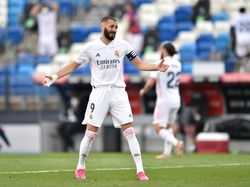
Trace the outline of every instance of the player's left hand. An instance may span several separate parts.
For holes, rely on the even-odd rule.
[[[164,59],[162,59],[158,65],[158,70],[161,72],[165,72],[167,70],[169,66],[168,65],[164,63]]]
[[[142,98],[145,93],[145,90],[144,89],[140,89],[139,94]]]

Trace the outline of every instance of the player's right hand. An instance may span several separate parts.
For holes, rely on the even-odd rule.
[[[51,85],[57,80],[58,76],[55,74],[51,75],[46,75],[44,81],[43,79],[43,84],[45,87],[49,87]]]

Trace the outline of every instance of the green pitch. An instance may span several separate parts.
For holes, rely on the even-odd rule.
[[[138,181],[135,176],[135,170],[131,155],[128,153],[91,153],[87,163],[87,178],[85,181],[75,180],[73,171],[77,162],[78,154],[74,153],[68,154],[53,153],[49,154],[0,154],[0,187],[10,187],[14,186],[19,187],[43,187],[47,186],[60,187],[65,186],[69,187],[74,186],[99,186],[107,187],[116,186],[133,187],[138,186],[163,187],[167,186],[188,187],[198,187],[202,186],[213,187],[250,187],[250,154],[192,154],[186,155],[182,158],[178,158],[174,157],[168,160],[154,160],[155,153],[143,153],[143,160],[146,172],[150,179],[149,181],[145,182]]]

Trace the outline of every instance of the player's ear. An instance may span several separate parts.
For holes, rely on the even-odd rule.
[[[101,23],[100,26],[101,31],[103,31],[105,27],[105,23]]]

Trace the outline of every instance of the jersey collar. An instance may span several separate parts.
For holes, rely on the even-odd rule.
[[[108,47],[113,45],[113,44],[116,39],[116,38],[110,42],[110,43],[106,45],[101,39],[100,37],[99,39],[99,43],[104,46]]]

